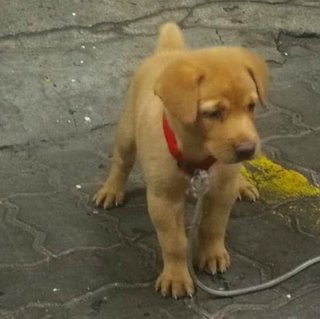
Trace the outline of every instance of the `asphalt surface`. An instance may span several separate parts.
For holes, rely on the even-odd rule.
[[[110,162],[115,126],[121,113],[123,97],[130,77],[138,63],[154,49],[158,25],[168,20],[177,21],[184,30],[188,42],[193,47],[216,45],[243,45],[263,55],[271,68],[272,80],[267,106],[258,111],[257,121],[265,152],[270,160],[302,174],[316,187],[320,182],[319,139],[320,131],[320,2],[316,0],[212,1],[183,0],[83,1],[32,1],[1,0],[0,21],[0,299],[0,318],[12,319],[89,318],[133,319],[140,318],[168,319],[229,318],[274,318],[307,319],[320,317],[320,266],[316,266],[276,288],[252,295],[233,298],[215,299],[200,292],[192,299],[179,300],[165,299],[154,291],[154,281],[161,267],[159,250],[154,230],[148,218],[142,178],[137,168],[130,177],[127,206],[107,212],[93,207],[89,199],[104,179]],[[236,203],[228,229],[228,246],[231,252],[232,267],[226,274],[213,277],[202,276],[207,283],[222,289],[231,289],[259,283],[287,271],[306,259],[320,254],[320,196],[293,196],[285,198],[264,199],[254,204]]]

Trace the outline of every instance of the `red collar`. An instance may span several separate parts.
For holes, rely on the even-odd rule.
[[[202,161],[197,163],[191,162],[185,159],[184,158],[182,153],[178,147],[177,141],[174,133],[170,127],[165,115],[163,115],[163,130],[169,151],[173,157],[177,160],[177,163],[180,169],[181,169],[188,174],[193,175],[196,170],[208,170],[216,161],[215,157],[209,156]]]

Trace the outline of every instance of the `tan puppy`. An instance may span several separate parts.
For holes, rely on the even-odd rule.
[[[230,211],[238,196],[254,200],[258,197],[257,190],[241,177],[239,170],[241,161],[253,158],[259,150],[260,144],[258,135],[254,125],[253,116],[255,104],[264,99],[267,80],[267,68],[262,59],[242,48],[218,47],[192,51],[186,49],[180,29],[174,23],[168,23],[161,27],[157,51],[139,67],[131,83],[128,94],[127,106],[119,123],[111,168],[108,178],[94,198],[96,204],[108,208],[122,204],[124,199],[124,186],[137,154],[141,163],[147,188],[148,209],[161,246],[164,267],[156,282],[156,287],[163,295],[182,296],[186,294],[192,295],[194,290],[193,283],[187,268],[186,253],[187,241],[184,223],[184,212],[189,175],[184,168],[177,165],[177,160],[169,150],[164,134],[163,121],[164,116],[177,142],[177,148],[182,155],[185,162],[195,166],[213,156],[216,160],[209,169],[211,188],[205,199],[203,219],[199,231],[199,239],[197,261],[200,269],[213,273],[226,270],[230,264],[230,258],[225,246],[225,233]]]

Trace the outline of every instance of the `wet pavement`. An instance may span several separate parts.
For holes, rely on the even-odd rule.
[[[154,281],[161,267],[159,250],[154,230],[148,218],[142,179],[139,170],[135,169],[129,180],[127,204],[121,208],[106,212],[91,205],[90,198],[104,179],[112,154],[114,130],[122,109],[123,96],[131,74],[143,57],[151,53],[155,45],[156,31],[161,23],[170,20],[177,21],[184,30],[188,43],[193,47],[228,44],[247,46],[266,58],[271,69],[272,81],[267,105],[259,110],[257,120],[265,151],[270,161],[302,174],[315,186],[320,185],[319,143],[320,129],[320,2],[315,0],[213,1],[98,0],[89,2],[74,0],[67,2],[2,0],[0,15],[0,228],[0,318],[28,319],[71,318],[156,318],[229,318],[294,318],[299,319],[320,317],[320,266],[315,266],[274,289],[251,295],[217,300],[199,291],[195,298],[176,301],[162,298],[154,290]],[[298,195],[294,190],[285,196],[262,196],[262,200],[253,204],[240,202],[235,205],[228,229],[228,244],[233,264],[227,273],[212,278],[202,275],[203,280],[215,287],[230,289],[256,284],[283,273],[309,258],[320,254],[320,197],[311,192]]]

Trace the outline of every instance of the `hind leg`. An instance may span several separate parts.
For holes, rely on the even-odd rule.
[[[133,114],[131,109],[127,107],[118,125],[111,167],[108,177],[98,192],[94,195],[93,200],[97,206],[101,205],[105,208],[110,208],[122,205],[124,201],[124,187],[135,160],[136,150],[134,138],[134,130],[132,118]]]

